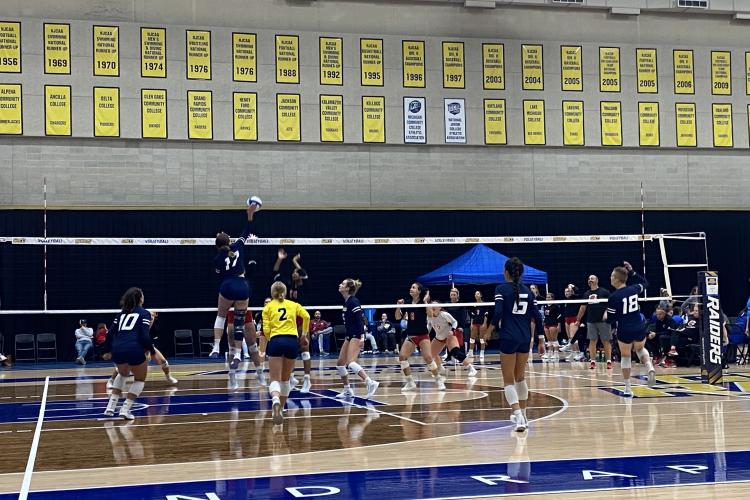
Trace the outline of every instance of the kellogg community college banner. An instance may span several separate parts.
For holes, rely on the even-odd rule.
[[[426,144],[426,102],[424,97],[404,97],[403,101],[404,111],[404,143]]]
[[[465,123],[466,119],[465,112],[465,99],[444,99],[445,135],[445,143],[455,143],[466,144],[466,130]]]

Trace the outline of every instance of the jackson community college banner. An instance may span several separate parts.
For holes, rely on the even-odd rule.
[[[404,143],[426,144],[426,101],[424,97],[404,97],[403,101],[404,111]]]
[[[457,143],[466,144],[465,119],[465,99],[444,99],[445,136],[445,143]]]

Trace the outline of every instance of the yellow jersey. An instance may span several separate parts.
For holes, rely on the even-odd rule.
[[[269,340],[276,335],[291,335],[298,336],[297,318],[302,318],[302,332],[309,332],[310,315],[301,305],[293,301],[285,299],[281,301],[274,299],[265,306],[262,313],[264,334]]]

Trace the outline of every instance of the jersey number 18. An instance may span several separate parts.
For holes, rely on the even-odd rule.
[[[639,310],[638,297],[637,295],[633,295],[622,299],[623,305],[623,309],[622,314],[626,314],[636,312]]]

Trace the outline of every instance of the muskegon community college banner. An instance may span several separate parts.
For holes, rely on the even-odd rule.
[[[404,143],[426,144],[426,109],[424,97],[404,97],[403,101],[404,111]]]
[[[444,99],[445,135],[445,143],[458,143],[462,144],[466,143],[465,120],[465,103],[464,99]]]

